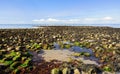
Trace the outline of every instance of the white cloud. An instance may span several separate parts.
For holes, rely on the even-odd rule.
[[[44,19],[32,20],[33,22],[42,23],[77,23],[81,21],[80,19],[63,19],[65,20],[61,19],[47,18],[49,19]]]
[[[82,20],[80,19],[71,19],[67,21],[73,22],[77,22]]]
[[[115,20],[111,17],[110,17],[106,16],[108,17],[96,18],[82,18],[68,19],[57,19],[53,18],[43,19],[33,20],[33,22],[39,23],[43,24],[41,23],[50,24],[52,23],[57,24],[62,24],[60,23],[67,24],[94,24],[98,23],[96,24],[106,23],[104,24],[109,23],[114,23]]]
[[[52,22],[59,22],[61,20],[50,18],[49,18],[45,21]]]
[[[34,22],[59,22],[61,20],[50,18],[46,19],[44,19],[32,20]]]
[[[103,20],[108,21],[110,21],[114,19],[111,17],[104,17]]]
[[[41,20],[33,20],[31,21],[38,22],[44,22],[46,20],[42,19],[39,19]]]

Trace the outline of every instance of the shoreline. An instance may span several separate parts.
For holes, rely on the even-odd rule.
[[[84,28],[113,28],[117,29],[117,27],[105,26],[34,26],[30,28],[0,28],[1,29],[37,29],[41,28],[54,27],[78,27],[81,28],[79,27]],[[120,29],[119,26],[118,29]]]

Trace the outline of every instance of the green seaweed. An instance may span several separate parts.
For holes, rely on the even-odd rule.
[[[68,49],[72,46],[70,44],[64,44],[64,48]]]
[[[18,69],[13,70],[13,73],[16,74],[20,74],[21,71],[17,68]]]
[[[55,68],[51,70],[51,74],[59,74],[59,69],[57,68]]]
[[[109,72],[113,70],[108,66],[106,66],[102,69],[105,71],[108,71]]]
[[[13,57],[16,56],[16,52],[15,51],[11,51],[10,54],[5,55],[5,57],[11,57],[9,56]]]
[[[12,64],[14,62],[12,61],[4,61],[3,64],[7,66]]]
[[[16,61],[20,60],[21,56],[22,55],[18,55],[14,57],[13,56],[13,61]]]
[[[31,48],[33,49],[37,49],[41,48],[41,45],[36,43],[34,43]]]
[[[22,63],[24,64],[19,65],[24,68],[28,66],[28,64],[26,63]]]
[[[17,61],[15,62],[10,65],[10,69],[14,69],[18,67],[20,64],[21,63]]]
[[[86,52],[85,54],[84,52],[84,56],[88,57],[92,55],[91,54]]]
[[[74,42],[75,47],[76,46],[79,46],[80,44],[80,42]]]
[[[62,71],[63,74],[70,74],[71,72],[69,68],[64,68]]]
[[[79,53],[74,53],[73,56],[78,57],[82,54]]]
[[[29,66],[31,59],[29,58],[27,59],[26,59],[24,63],[20,65],[20,66],[24,68],[28,66]]]

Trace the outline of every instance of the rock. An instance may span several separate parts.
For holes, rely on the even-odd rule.
[[[59,69],[57,68],[55,68],[51,70],[51,74],[59,74]]]
[[[62,74],[70,74],[70,69],[69,68],[65,68],[62,70]]]
[[[8,46],[7,51],[13,50],[15,48],[13,47],[9,47]]]
[[[74,69],[74,74],[81,74],[80,70],[78,69]]]
[[[120,43],[117,43],[116,46],[119,47],[120,47]]]

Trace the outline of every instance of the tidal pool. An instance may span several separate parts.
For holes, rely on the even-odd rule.
[[[88,53],[92,56],[86,57],[87,56],[82,56],[83,61],[84,60],[89,60],[94,61],[98,64],[96,65],[100,65],[99,60],[99,58],[96,58],[94,55],[94,51],[93,53],[92,49],[89,49],[84,47],[74,46],[73,43],[67,42],[63,42],[63,44],[69,44],[73,46],[68,49],[65,48],[61,49],[59,44],[58,43],[54,43],[54,50],[68,50],[75,53]],[[78,59],[82,57],[77,57],[73,56],[72,58],[74,59]]]

